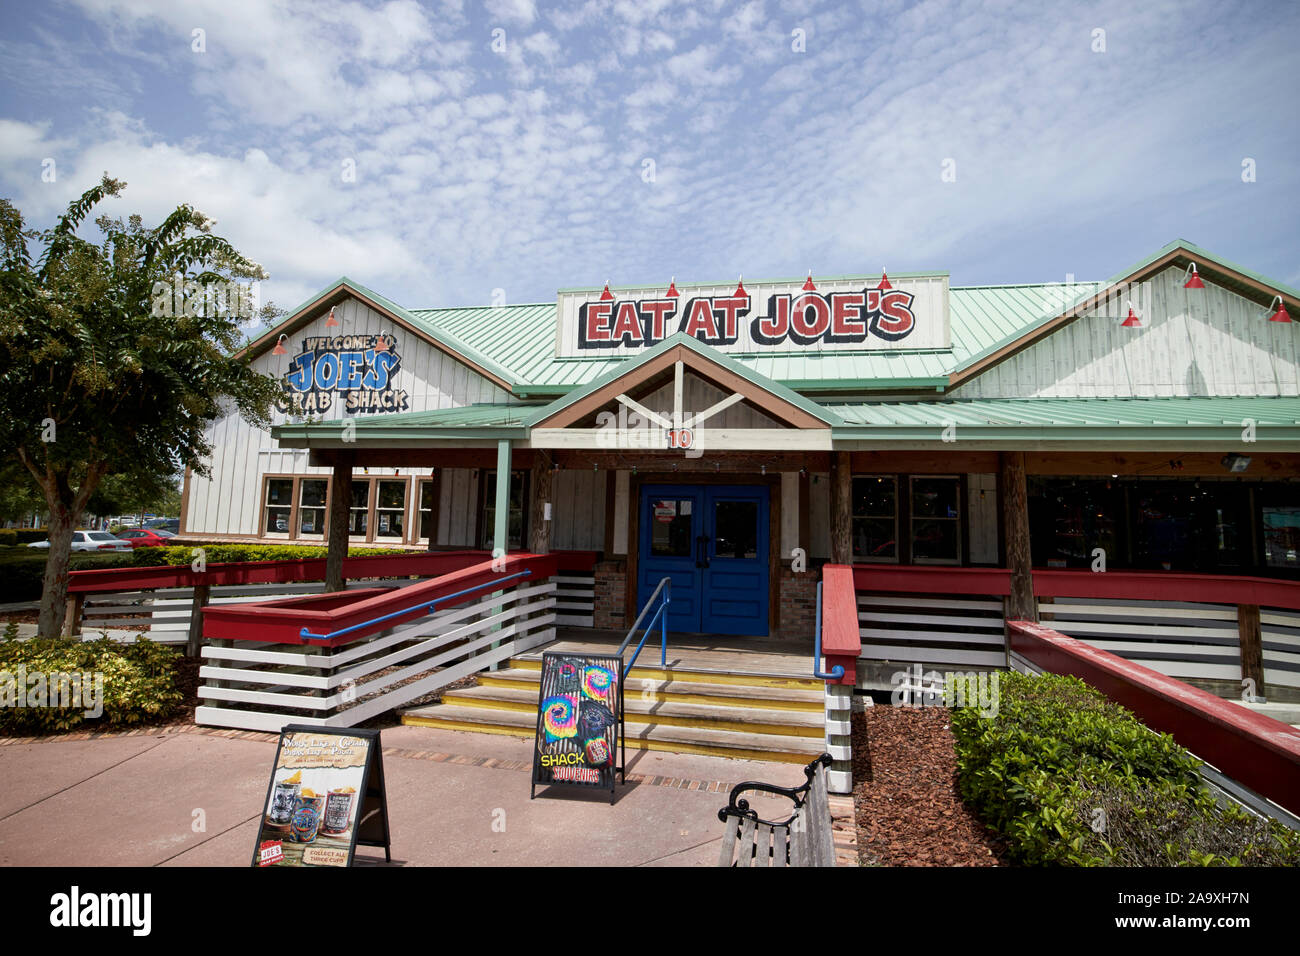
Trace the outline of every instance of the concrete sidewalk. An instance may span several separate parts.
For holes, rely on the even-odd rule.
[[[790,785],[804,781],[799,765],[628,750],[628,783],[619,785],[613,807],[607,792],[555,787],[529,801],[531,740],[402,726],[381,732],[395,865],[532,865],[669,866],[717,864],[722,826],[716,815],[733,784],[750,779]],[[0,865],[185,866],[247,866],[252,852],[275,751],[274,736],[188,728],[145,735],[0,744]],[[358,862],[375,852],[358,848]],[[773,810],[789,804],[773,800]]]

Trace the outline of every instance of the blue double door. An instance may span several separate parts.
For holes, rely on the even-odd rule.
[[[646,484],[639,489],[638,612],[650,598],[662,577],[672,581],[668,629],[681,632],[765,636],[768,632],[769,570],[769,489],[765,486]]]

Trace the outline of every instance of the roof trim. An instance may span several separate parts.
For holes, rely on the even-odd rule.
[[[798,428],[825,428],[838,423],[839,418],[820,405],[777,382],[747,368],[738,362],[682,332],[678,332],[626,363],[585,385],[575,388],[535,413],[528,420],[529,428],[562,428],[570,425],[615,399],[617,395],[665,370],[680,361],[698,373],[710,378],[759,405],[768,414]],[[776,401],[765,401],[755,396],[757,392],[765,393]]]

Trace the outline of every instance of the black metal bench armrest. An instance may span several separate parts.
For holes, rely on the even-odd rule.
[[[725,823],[730,816],[753,819],[756,823],[774,827],[786,826],[791,823],[804,803],[819,765],[830,766],[832,759],[828,753],[823,753],[804,768],[806,779],[805,783],[797,787],[783,787],[773,784],[754,781],[742,782],[731,789],[727,806],[718,811],[718,816],[720,821]],[[785,820],[771,821],[760,818],[757,813],[740,794],[751,791],[768,793],[790,799],[793,805],[790,815]]]

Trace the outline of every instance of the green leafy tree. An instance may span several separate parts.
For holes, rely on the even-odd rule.
[[[180,205],[156,228],[146,228],[138,215],[124,221],[103,216],[95,220],[102,237],[94,243],[76,234],[98,202],[120,193],[125,184],[107,177],[73,202],[51,230],[28,231],[20,212],[7,200],[0,200],[0,453],[20,461],[41,489],[49,515],[50,552],[44,576],[38,626],[41,637],[57,636],[64,622],[70,540],[103,477],[117,471],[173,476],[187,466],[203,474],[210,448],[204,437],[208,424],[233,408],[254,425],[266,426],[278,385],[235,354],[241,342],[246,300],[233,293],[240,281],[265,278],[264,270],[210,231],[211,220],[189,205]]]

